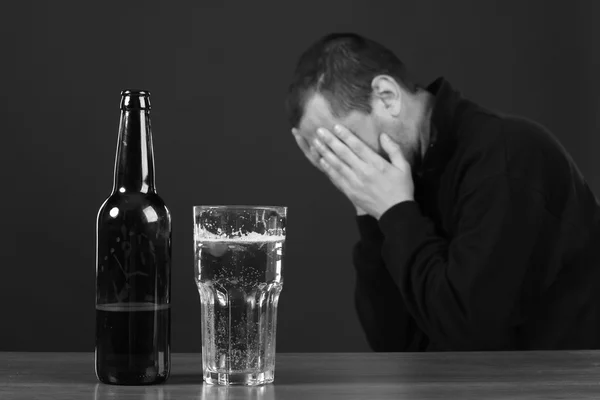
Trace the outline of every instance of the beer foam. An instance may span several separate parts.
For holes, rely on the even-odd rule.
[[[254,243],[261,242],[259,243],[268,242],[279,242],[285,240],[285,235],[269,235],[261,234],[256,232],[252,232],[245,234],[241,234],[241,231],[239,232],[240,236],[236,236],[232,237],[224,234],[219,235],[204,230],[200,230],[196,235],[195,240],[198,242],[249,242]]]

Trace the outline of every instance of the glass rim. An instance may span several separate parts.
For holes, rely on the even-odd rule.
[[[260,205],[194,205],[193,208],[194,212],[198,211],[211,210],[215,209],[220,210],[270,210],[275,210],[281,213],[287,214],[287,206],[282,206]]]

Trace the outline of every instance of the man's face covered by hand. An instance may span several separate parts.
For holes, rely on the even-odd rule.
[[[300,129],[294,129],[293,133],[299,146],[313,165],[326,174],[334,185],[347,196],[357,209],[379,219],[384,212],[396,204],[412,199],[414,189],[412,181],[410,164],[403,154],[402,148],[381,130],[385,123],[376,123],[382,119],[360,112],[354,112],[343,118],[335,118],[331,113],[327,103],[323,97],[315,94],[306,104],[304,117],[300,124]]]
[[[336,118],[331,112],[329,102],[321,95],[317,93],[308,98],[306,103],[303,117],[296,132],[301,137],[305,139],[310,144],[315,137],[317,129],[322,127],[327,129],[332,130],[335,124],[340,124],[344,126],[365,143],[370,148],[387,159],[387,156],[380,146],[379,137],[383,128],[374,115],[368,115],[361,112],[355,111],[344,117],[340,118]]]

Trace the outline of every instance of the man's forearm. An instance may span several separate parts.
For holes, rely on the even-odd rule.
[[[367,340],[374,351],[424,351],[429,340],[424,333],[419,329],[405,307],[399,290],[383,264],[381,253],[384,238],[378,226],[377,220],[366,214],[357,218],[360,240],[353,249],[353,262],[356,270],[355,305],[359,320],[366,335]]]
[[[373,351],[383,352],[425,351],[429,341],[427,337],[418,327],[405,306],[400,292],[385,268],[380,262],[380,258],[359,242],[354,248],[354,261],[356,269],[356,283],[354,295],[355,308],[362,328],[365,333],[367,341]]]

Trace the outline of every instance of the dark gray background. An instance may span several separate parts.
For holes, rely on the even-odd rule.
[[[285,284],[279,305],[278,352],[369,351],[354,311],[351,248],[357,238],[352,205],[306,162],[288,131],[282,101],[296,58],[311,42],[329,31],[357,31],[391,47],[425,83],[443,74],[468,97],[489,107],[535,119],[552,129],[575,159],[596,193],[600,189],[598,72],[600,65],[599,2],[584,0],[564,2],[507,0],[497,1],[280,1],[142,1],[84,2],[71,0],[30,2],[21,0],[0,5],[0,143],[1,201],[0,350],[39,351],[93,351],[94,332],[95,221],[97,210],[111,190],[121,90],[129,87],[151,90],[157,186],[174,219],[172,349],[176,351],[200,351],[200,300],[193,280],[192,206],[198,204],[272,204],[289,206],[287,253],[284,266]]]

